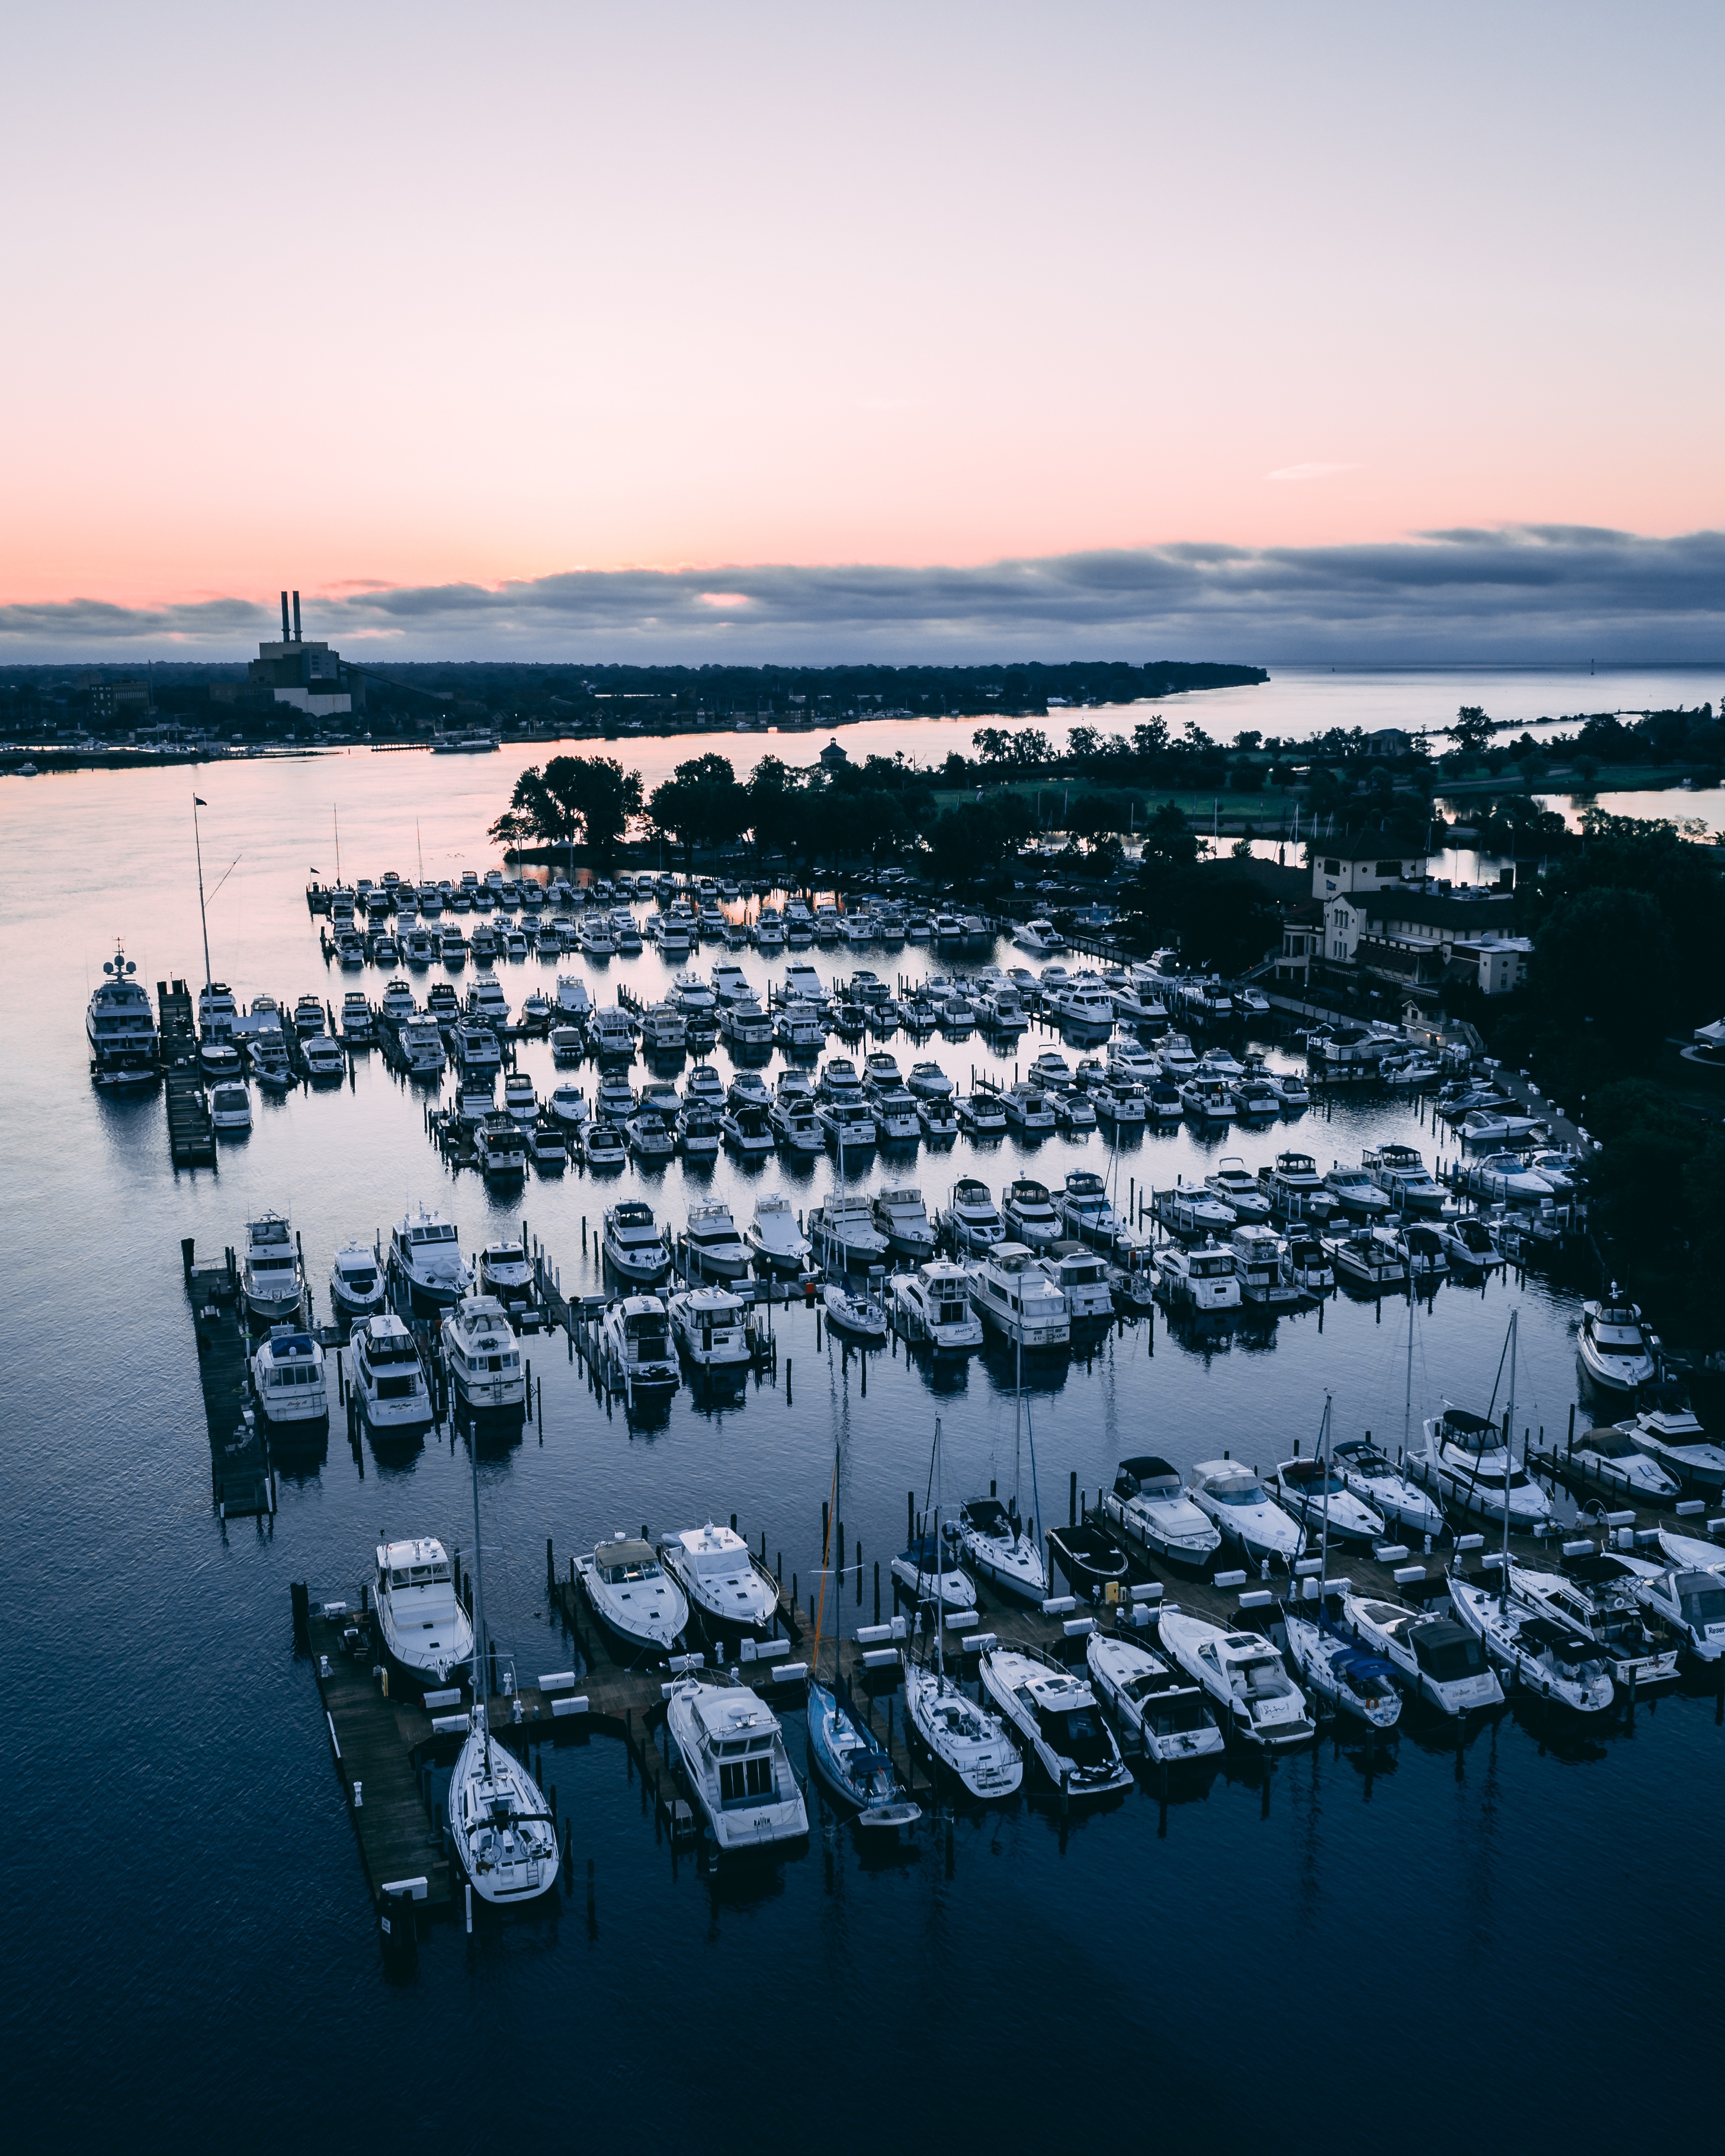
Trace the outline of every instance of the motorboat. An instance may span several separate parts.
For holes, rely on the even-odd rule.
[[[258,1410],[267,1425],[321,1422],[328,1418],[330,1397],[324,1350],[315,1337],[289,1324],[274,1326],[250,1360],[252,1385]]]
[[[1108,1071],[1144,1086],[1154,1081],[1161,1074],[1160,1060],[1139,1040],[1124,1037],[1110,1042],[1106,1060]]]
[[[624,1200],[605,1211],[602,1246],[604,1257],[621,1279],[632,1285],[651,1287],[664,1279],[670,1270],[671,1255],[664,1235],[655,1223],[651,1207],[642,1200]]]
[[[385,1284],[378,1254],[374,1246],[355,1239],[340,1246],[334,1255],[328,1287],[332,1313],[346,1323],[380,1312],[384,1307]]]
[[[1335,1199],[1337,1209],[1348,1219],[1370,1225],[1384,1219],[1392,1211],[1392,1200],[1364,1168],[1347,1168],[1337,1161],[1323,1178],[1324,1185]]]
[[[1230,1235],[1237,1219],[1231,1204],[1203,1184],[1189,1184],[1179,1179],[1170,1189],[1152,1192],[1152,1214],[1174,1235],[1201,1238]]]
[[[113,959],[103,962],[104,978],[90,997],[85,1021],[91,1080],[99,1087],[115,1091],[155,1085],[160,1077],[160,1041],[147,990],[134,978],[136,963],[126,959],[118,945]]]
[[[819,1262],[824,1266],[844,1269],[854,1265],[880,1265],[888,1254],[888,1240],[875,1224],[870,1202],[865,1196],[834,1194],[824,1207],[814,1209],[808,1215],[808,1233]]]
[[[1007,1186],[1000,1210],[1005,1231],[1018,1242],[1033,1250],[1045,1248],[1060,1238],[1062,1224],[1046,1187],[1030,1178],[1018,1178]]]
[[[1404,1464],[1409,1475],[1425,1487],[1467,1512],[1502,1522],[1507,1502],[1512,1528],[1522,1532],[1538,1532],[1553,1517],[1551,1504],[1543,1490],[1516,1466],[1502,1425],[1445,1401],[1439,1414],[1424,1422],[1425,1453],[1409,1452]]]
[[[1596,1389],[1609,1394],[1632,1397],[1642,1385],[1651,1383],[1657,1374],[1638,1306],[1621,1297],[1614,1281],[1609,1298],[1584,1302],[1577,1353],[1584,1372]]]
[[[978,1674],[983,1689],[1036,1758],[1065,1800],[1081,1800],[1111,1795],[1132,1787],[1132,1779],[1098,1705],[1087,1676],[1065,1668],[1034,1648],[993,1647],[978,1656]]]
[[[1157,1455],[1137,1455],[1121,1461],[1112,1488],[1101,1495],[1102,1515],[1123,1534],[1164,1561],[1189,1570],[1202,1570],[1220,1547],[1221,1536],[1211,1521],[1183,1491],[1178,1472],[1169,1462]]]
[[[911,1341],[924,1342],[937,1350],[968,1351],[981,1346],[983,1336],[981,1321],[972,1308],[968,1297],[968,1280],[963,1267],[947,1260],[929,1259],[910,1271],[896,1274],[888,1285],[896,1328]]]
[[[1372,1293],[1405,1287],[1408,1276],[1407,1261],[1399,1245],[1397,1231],[1380,1227],[1360,1227],[1345,1234],[1323,1237],[1323,1245],[1337,1276]]]
[[[946,1522],[939,1537],[930,1530],[891,1558],[891,1569],[893,1578],[917,1604],[935,1603],[943,1610],[973,1612],[977,1599],[975,1585],[957,1560],[958,1535],[952,1522]]]
[[[1227,1242],[1235,1259],[1235,1270],[1242,1301],[1269,1309],[1292,1308],[1305,1301],[1304,1291],[1285,1279],[1283,1273],[1284,1246],[1274,1230],[1258,1224],[1236,1225]]]
[[[870,1834],[896,1833],[914,1825],[922,1815],[921,1808],[906,1797],[889,1752],[880,1744],[856,1707],[843,1677],[835,1674],[830,1685],[812,1677],[808,1688],[807,1720],[809,1764],[827,1789],[855,1818],[855,1825]]]
[[[649,1543],[619,1530],[574,1561],[575,1575],[589,1607],[608,1633],[632,1653],[643,1651],[656,1658],[666,1657],[679,1645],[689,1622],[688,1604],[679,1587],[665,1576],[658,1553]]]
[[[1224,1156],[1213,1173],[1204,1178],[1204,1188],[1230,1212],[1234,1223],[1261,1224],[1270,1217],[1270,1204],[1255,1178],[1238,1156]]]
[[[1675,1562],[1640,1575],[1636,1591],[1645,1608],[1664,1620],[1678,1635],[1692,1656],[1705,1665],[1725,1661],[1725,1573],[1711,1566]],[[1716,1544],[1710,1548],[1715,1558],[1725,1556]]]
[[[1589,1481],[1620,1490],[1638,1503],[1657,1507],[1681,1495],[1681,1483],[1645,1450],[1632,1424],[1591,1429],[1578,1433],[1565,1457],[1580,1468]]]
[[[821,1299],[829,1327],[865,1343],[884,1343],[888,1337],[889,1320],[881,1287],[881,1269],[873,1267],[865,1287],[855,1288],[841,1281],[828,1281],[821,1289]]]
[[[1638,1591],[1641,1582],[1632,1573],[1627,1574],[1609,1553],[1569,1560],[1561,1572],[1512,1563],[1510,1575],[1511,1589],[1542,1614],[1598,1644],[1616,1688],[1625,1694],[1644,1695],[1656,1687],[1676,1681],[1680,1650],[1676,1635],[1646,1609]]]
[[[919,1098],[915,1104],[915,1113],[923,1138],[932,1144],[956,1142],[959,1131],[959,1122],[955,1106],[951,1098]]]
[[[1071,1327],[1065,1296],[1035,1262],[1035,1253],[1021,1242],[1004,1241],[989,1247],[966,1268],[971,1305],[986,1325],[993,1325],[1007,1338],[1025,1349],[1053,1349],[1069,1344]]]
[[[746,1542],[735,1531],[708,1520],[702,1527],[678,1532],[661,1539],[660,1548],[667,1569],[687,1597],[692,1611],[701,1615],[718,1638],[721,1653],[726,1638],[768,1636],[776,1622],[778,1587],[772,1574],[752,1554]]]
[[[1264,1568],[1278,1563],[1290,1573],[1304,1552],[1307,1537],[1301,1522],[1271,1499],[1256,1472],[1226,1457],[1197,1463],[1189,1471],[1188,1486],[1194,1505],[1209,1518],[1224,1542],[1238,1548],[1250,1563]]]
[[[567,1168],[569,1155],[567,1142],[561,1128],[541,1124],[527,1134],[527,1146],[535,1171],[541,1175],[560,1174]]]
[[[1478,1638],[1491,1661],[1515,1676],[1527,1689],[1579,1713],[1597,1713],[1610,1707],[1615,1691],[1603,1650],[1595,1640],[1541,1613],[1513,1590],[1481,1585],[1452,1568],[1448,1575],[1451,1605],[1459,1622]]]
[[[428,1537],[381,1543],[376,1546],[372,1594],[379,1634],[392,1667],[424,1691],[441,1691],[459,1681],[463,1667],[474,1657],[474,1628],[458,1596],[450,1559],[441,1542]]]
[[[1100,1250],[1111,1250],[1124,1224],[1108,1201],[1102,1177],[1091,1172],[1076,1171],[1069,1173],[1062,1189],[1052,1196],[1060,1224],[1070,1235]]]
[[[1056,1127],[1053,1105],[1045,1091],[1037,1085],[1021,1080],[995,1096],[1006,1125],[1029,1137],[1051,1132]]]
[[[1044,1011],[1065,1030],[1105,1038],[1113,1031],[1117,1015],[1113,1000],[1099,983],[1088,976],[1081,976],[1044,990]]]
[[[1502,1265],[1504,1260],[1488,1225],[1476,1215],[1471,1214],[1440,1223],[1435,1230],[1445,1253],[1455,1269],[1476,1274]]]
[[[508,1309],[531,1304],[536,1286],[532,1265],[526,1249],[521,1240],[502,1237],[484,1245],[478,1255],[477,1284],[480,1293],[494,1296]]]
[[[1461,1119],[1460,1133],[1465,1143],[1471,1145],[1502,1147],[1512,1142],[1546,1134],[1549,1126],[1542,1119],[1506,1113],[1501,1109],[1481,1107],[1470,1111]]]
[[[447,1368],[456,1398],[472,1413],[521,1413],[525,1405],[525,1381],[517,1339],[503,1303],[494,1296],[475,1292],[463,1296],[442,1322],[441,1339]]]
[[[978,1252],[986,1250],[1006,1239],[1006,1229],[987,1185],[976,1178],[963,1178],[954,1185],[947,1207],[940,1209],[939,1224],[957,1250]]]
[[[305,1285],[302,1262],[297,1244],[286,1218],[272,1211],[248,1224],[241,1269],[241,1289],[249,1317],[267,1326],[291,1322],[299,1316]]]
[[[973,1137],[992,1137],[1002,1135],[1007,1128],[1007,1114],[998,1093],[985,1091],[975,1092],[955,1101],[955,1113],[960,1128]]]
[[[1336,1199],[1320,1176],[1312,1155],[1287,1150],[1277,1155],[1274,1165],[1260,1169],[1258,1180],[1275,1217],[1281,1220],[1321,1224],[1329,1220],[1336,1209]]]
[[[689,1281],[734,1281],[747,1277],[750,1262],[748,1248],[736,1226],[729,1206],[721,1201],[691,1208],[685,1234],[679,1240],[678,1255],[681,1270]]]
[[[1335,1604],[1339,1615],[1339,1598],[1321,1596],[1313,1606],[1284,1604],[1281,1614],[1290,1657],[1304,1684],[1336,1712],[1351,1715],[1374,1732],[1392,1729],[1399,1720],[1403,1702],[1389,1660],[1364,1649],[1332,1621],[1329,1605]]]
[[[209,1109],[212,1127],[218,1133],[235,1136],[249,1132],[253,1122],[250,1093],[243,1082],[215,1085],[211,1091]]]
[[[578,1025],[584,1025],[594,1008],[585,982],[579,975],[559,974],[556,984],[556,1004],[557,1013],[566,1019]]]
[[[693,1799],[721,1855],[802,1840],[809,1833],[806,1804],[786,1753],[783,1727],[776,1717],[752,1689],[691,1675],[673,1681],[665,1706],[665,1725]]]
[[[1236,1122],[1261,1125],[1281,1116],[1284,1103],[1275,1081],[1260,1070],[1249,1070],[1230,1082],[1229,1090]]]
[[[1224,1738],[1206,1704],[1204,1691],[1162,1654],[1125,1636],[1092,1631],[1086,1641],[1086,1663],[1096,1691],[1106,1703],[1120,1727],[1127,1747],[1163,1765],[1178,1765],[1219,1757],[1224,1749]]]
[[[634,1060],[635,1052],[635,1028],[628,1013],[614,1005],[594,1009],[586,1023],[588,1043],[598,1061],[627,1064]]]
[[[624,1126],[629,1152],[641,1162],[651,1163],[667,1162],[674,1157],[677,1147],[675,1128],[658,1109],[642,1105]]]
[[[675,1391],[680,1383],[679,1365],[670,1339],[669,1315],[665,1302],[655,1294],[635,1294],[624,1296],[608,1306],[600,1322],[598,1358],[606,1383],[612,1391],[622,1391],[629,1404],[660,1403]]]
[[[779,1194],[761,1197],[745,1239],[756,1260],[779,1275],[796,1275],[806,1269],[810,1257],[810,1242],[799,1229],[789,1201]]]
[[[933,1257],[936,1245],[935,1231],[929,1221],[920,1191],[909,1187],[883,1189],[872,1201],[872,1218],[893,1255],[916,1262]]]
[[[1458,1163],[1457,1179],[1461,1188],[1490,1203],[1535,1207],[1551,1200],[1554,1194],[1551,1183],[1526,1163],[1519,1154],[1503,1151]]]
[[[1014,932],[1013,940],[1015,946],[1035,956],[1051,956],[1066,949],[1064,937],[1050,921],[1040,916],[1018,925]]]
[[[603,1172],[622,1168],[627,1159],[627,1142],[624,1131],[619,1127],[600,1121],[593,1121],[582,1127],[577,1136],[577,1147],[588,1170]]]
[[[523,1072],[515,1071],[506,1075],[504,1085],[504,1109],[513,1119],[526,1127],[537,1122],[539,1104],[531,1077]]]
[[[1218,1707],[1224,1728],[1266,1751],[1283,1751],[1303,1745],[1316,1736],[1316,1727],[1302,1691],[1292,1681],[1272,1643],[1255,1631],[1226,1629],[1184,1611],[1164,1610],[1158,1627],[1162,1646]]]
[[[340,1043],[326,1034],[310,1036],[302,1042],[301,1055],[308,1078],[314,1083],[338,1083],[347,1073],[347,1056]]]
[[[874,1113],[860,1098],[836,1100],[829,1096],[819,1098],[815,1112],[825,1137],[841,1150],[856,1153],[870,1150],[875,1143],[876,1128]]]
[[[1049,1594],[1047,1575],[1043,1557],[1014,1511],[993,1496],[973,1499],[961,1507],[958,1523],[959,1537],[973,1572],[1021,1600],[1038,1604]]]
[[[391,1311],[357,1320],[351,1329],[347,1353],[352,1389],[360,1414],[376,1441],[414,1438],[431,1426],[435,1418],[429,1386],[416,1337],[401,1318]]]
[[[1643,1409],[1635,1415],[1632,1426],[1645,1450],[1676,1474],[1686,1486],[1714,1492],[1725,1491],[1725,1449],[1708,1441],[1698,1419],[1687,1406],[1670,1405]]]
[[[231,989],[223,983],[207,982],[199,993],[198,1009],[198,1028],[200,1043],[233,1041],[239,1022],[237,1001]],[[316,1006],[319,1030],[326,1021],[325,1006],[317,998],[308,997],[300,998],[301,1007],[311,1003]]]
[[[1276,1496],[1287,1513],[1304,1522],[1309,1539],[1315,1542],[1326,1519],[1331,1541],[1367,1549],[1386,1540],[1383,1518],[1373,1507],[1350,1488],[1335,1466],[1316,1456],[1297,1456],[1278,1463],[1273,1479]]]
[[[1341,1477],[1348,1492],[1387,1522],[1411,1534],[1440,1536],[1445,1524],[1443,1512],[1427,1493],[1401,1472],[1368,1438],[1341,1440],[1332,1446],[1332,1468]]]
[[[723,1288],[711,1286],[688,1290],[670,1296],[668,1306],[672,1337],[680,1352],[693,1365],[707,1373],[749,1368],[752,1360],[747,1306],[739,1296]]]
[[[218,1085],[239,1080],[242,1073],[242,1061],[239,1049],[228,1041],[213,1040],[204,1043],[199,1050],[199,1062],[206,1080]]]
[[[506,1113],[492,1110],[488,1095],[480,1101],[483,1111],[477,1119],[474,1134],[475,1159],[488,1184],[516,1183],[526,1178],[528,1154],[526,1134],[521,1125]]]
[[[588,1120],[589,1110],[584,1094],[573,1083],[567,1083],[552,1089],[545,1103],[547,1111],[556,1122],[570,1131],[578,1130]]]
[[[1157,1286],[1169,1301],[1200,1316],[1239,1308],[1242,1299],[1235,1254],[1230,1245],[1218,1245],[1208,1238],[1202,1245],[1191,1247],[1170,1240],[1153,1253]]]
[[[1341,1597],[1342,1619],[1361,1645],[1386,1662],[1403,1686],[1452,1718],[1503,1702],[1503,1691],[1476,1634],[1449,1617],[1380,1597],[1346,1592]]]

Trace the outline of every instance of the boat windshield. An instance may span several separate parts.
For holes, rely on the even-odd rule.
[[[1255,1481],[1240,1481],[1224,1483],[1213,1483],[1209,1486],[1209,1494],[1221,1503],[1235,1507],[1260,1507],[1269,1502],[1263,1488]]]
[[[1715,1574],[1687,1574],[1679,1584],[1679,1604],[1685,1621],[1700,1630],[1725,1623],[1725,1584]]]
[[[1416,1661],[1421,1671],[1435,1682],[1445,1683],[1458,1681],[1483,1674],[1486,1666],[1481,1643],[1472,1635],[1447,1626],[1441,1628],[1441,1636],[1425,1637],[1417,1630],[1411,1639]],[[1430,1628],[1435,1635],[1440,1629]]]
[[[1111,1763],[1112,1747],[1095,1706],[1062,1709],[1040,1706],[1037,1717],[1044,1734],[1052,1747],[1082,1768],[1105,1766]]]

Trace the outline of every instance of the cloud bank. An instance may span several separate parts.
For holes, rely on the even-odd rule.
[[[1209,659],[1260,663],[1532,661],[1712,662],[1725,657],[1725,531],[1659,539],[1579,526],[1430,531],[1404,542],[1294,549],[1189,543],[1002,561],[973,567],[736,566],[680,570],[575,570],[519,583],[391,588],[353,579],[306,599],[306,629],[357,659],[471,659],[952,663],[1015,656]],[[0,656],[49,662],[152,656],[217,660],[249,656],[254,642],[280,633],[274,593],[259,603],[225,598],[132,609],[95,599],[0,606]]]

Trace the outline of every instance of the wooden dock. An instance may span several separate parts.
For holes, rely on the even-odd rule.
[[[200,1069],[193,998],[185,981],[176,978],[172,983],[158,982],[157,996],[162,1054],[166,1070],[167,1120],[172,1164],[176,1167],[218,1166],[216,1142]]]
[[[246,1419],[252,1406],[249,1364],[250,1344],[246,1332],[237,1270],[230,1251],[222,1264],[198,1265],[192,1238],[182,1244],[184,1275],[194,1322],[200,1376],[212,1460],[213,1499],[222,1518],[273,1514],[275,1508],[273,1471],[267,1435],[261,1418]]]

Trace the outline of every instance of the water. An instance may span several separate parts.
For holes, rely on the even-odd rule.
[[[409,2130],[467,2144],[504,2121],[581,2131],[589,2116],[706,2133],[722,2148],[812,2132],[843,2082],[855,2133],[973,2140],[984,2120],[1050,2134],[1250,2133],[1303,2146],[1380,2127],[1420,2149],[1450,2144],[1459,2125],[1604,2148],[1639,2100],[1630,2058],[1651,2053],[1667,2092],[1704,2064],[1714,2014],[1699,1972],[1725,1915],[1705,1823],[1719,1816],[1720,1710],[1704,1683],[1585,1735],[1518,1711],[1466,1736],[1411,1727],[1374,1769],[1348,1744],[1282,1761],[1266,1779],[1239,1760],[1163,1805],[1148,1784],[1106,1815],[1062,1825],[1045,1794],[867,1862],[841,1829],[785,1862],[711,1881],[669,1866],[614,1743],[560,1748],[546,1773],[575,1822],[576,1894],[564,1908],[467,1941],[440,1927],[407,1987],[386,1984],[310,1671],[292,1653],[288,1582],[352,1592],[379,1529],[472,1540],[467,1455],[435,1445],[392,1471],[336,1442],[313,1467],[284,1478],[273,1525],[218,1523],[178,1242],[217,1253],[261,1205],[280,1205],[301,1231],[321,1315],[331,1250],[425,1195],[450,1209],[468,1246],[522,1215],[578,1286],[582,1219],[636,1186],[675,1224],[696,1194],[724,1194],[746,1221],[757,1190],[785,1187],[804,1206],[831,1187],[832,1165],[538,1184],[495,1207],[471,1173],[452,1181],[423,1136],[419,1101],[372,1055],[347,1088],[269,1102],[215,1174],[171,1173],[161,1102],[100,1100],[85,1077],[84,1002],[120,932],[145,979],[202,976],[186,773],[85,774],[0,788],[8,860],[5,1211],[18,1259],[0,1322],[13,1387],[0,1542],[14,1625],[13,1943],[6,1959],[4,2089],[15,2135],[85,2144],[120,2118],[145,2146],[213,2123],[270,2147]],[[612,1528],[728,1516],[806,1576],[839,1435],[846,1529],[870,1564],[896,1549],[940,1414],[951,1498],[1019,1477],[1025,1510],[1063,1517],[1068,1474],[1093,1494],[1124,1454],[1155,1448],[1182,1465],[1224,1448],[1267,1467],[1336,1400],[1337,1432],[1402,1437],[1405,1312],[1343,1300],[1210,1353],[1183,1348],[1160,1319],[1035,1382],[1019,1445],[1009,1368],[981,1356],[938,1390],[901,1355],[816,1356],[812,1317],[781,1315],[796,1404],[769,1384],[710,1414],[680,1391],[661,1427],[639,1432],[597,1407],[560,1349],[535,1342],[545,1430],[481,1466],[489,1600],[495,1628],[528,1671],[567,1666],[542,1588],[546,1537],[567,1557]],[[333,872],[333,802],[347,875],[488,865],[480,834],[507,792],[510,760],[361,756],[200,773],[208,883],[239,860],[209,911],[213,970],[239,993],[341,995],[302,901],[307,868]],[[1104,1137],[870,1162],[857,1182],[912,1179],[933,1205],[957,1177],[1105,1167],[1120,1192],[1291,1142],[1327,1161],[1392,1136],[1436,1149],[1408,1106],[1360,1101],[1262,1136],[1147,1137],[1116,1161]],[[1523,1311],[1517,1420],[1555,1433],[1575,1395],[1572,1296],[1537,1280],[1440,1291],[1416,1336],[1414,1410],[1490,1396],[1511,1306]],[[815,953],[819,969],[921,973],[935,963],[912,951]],[[898,1040],[898,1057],[1010,1072],[977,1045]],[[651,953],[604,971],[648,993],[665,970]],[[514,1005],[555,966],[501,968]],[[1577,1950],[1610,1970],[1604,1988],[1574,1982]],[[553,1080],[547,1047],[522,1055],[542,1091]],[[595,1864],[594,1924],[578,1882]]]

